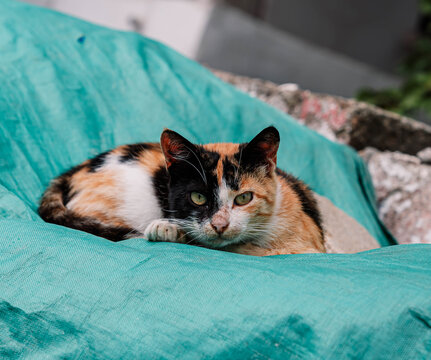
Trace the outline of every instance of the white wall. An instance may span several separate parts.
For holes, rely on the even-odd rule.
[[[136,31],[167,44],[181,53],[191,58],[195,58],[202,36],[215,1],[211,0],[27,0],[27,2],[46,7],[75,16],[94,23],[121,30]]]

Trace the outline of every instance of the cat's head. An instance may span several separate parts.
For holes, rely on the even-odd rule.
[[[174,131],[166,130],[161,134],[161,144],[170,177],[169,206],[171,215],[185,231],[190,239],[206,247],[219,248],[235,244],[257,241],[270,231],[270,221],[275,207],[277,187],[275,172],[278,146],[280,139],[278,131],[273,127],[267,127],[248,143],[240,144],[225,143],[201,145],[193,144]]]

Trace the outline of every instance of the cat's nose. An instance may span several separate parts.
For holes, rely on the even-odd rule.
[[[229,224],[229,222],[225,221],[212,221],[211,224],[212,228],[220,235],[228,228]]]

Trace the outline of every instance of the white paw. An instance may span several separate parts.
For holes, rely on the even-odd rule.
[[[177,225],[172,223],[165,219],[158,219],[151,222],[146,228],[144,232],[144,236],[150,241],[158,241],[173,242],[177,242],[181,236],[179,228]]]

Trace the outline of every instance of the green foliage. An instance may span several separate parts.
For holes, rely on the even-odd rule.
[[[420,10],[423,15],[431,15],[431,1],[427,0],[419,0],[419,6]]]
[[[365,89],[360,90],[357,96],[359,100],[371,103],[385,109],[407,115],[422,110],[431,116],[431,0],[419,0],[420,10],[425,20],[425,24],[423,34],[416,40],[411,49],[410,53],[400,66],[399,71],[403,78],[403,82],[399,88],[394,88],[381,90]]]

